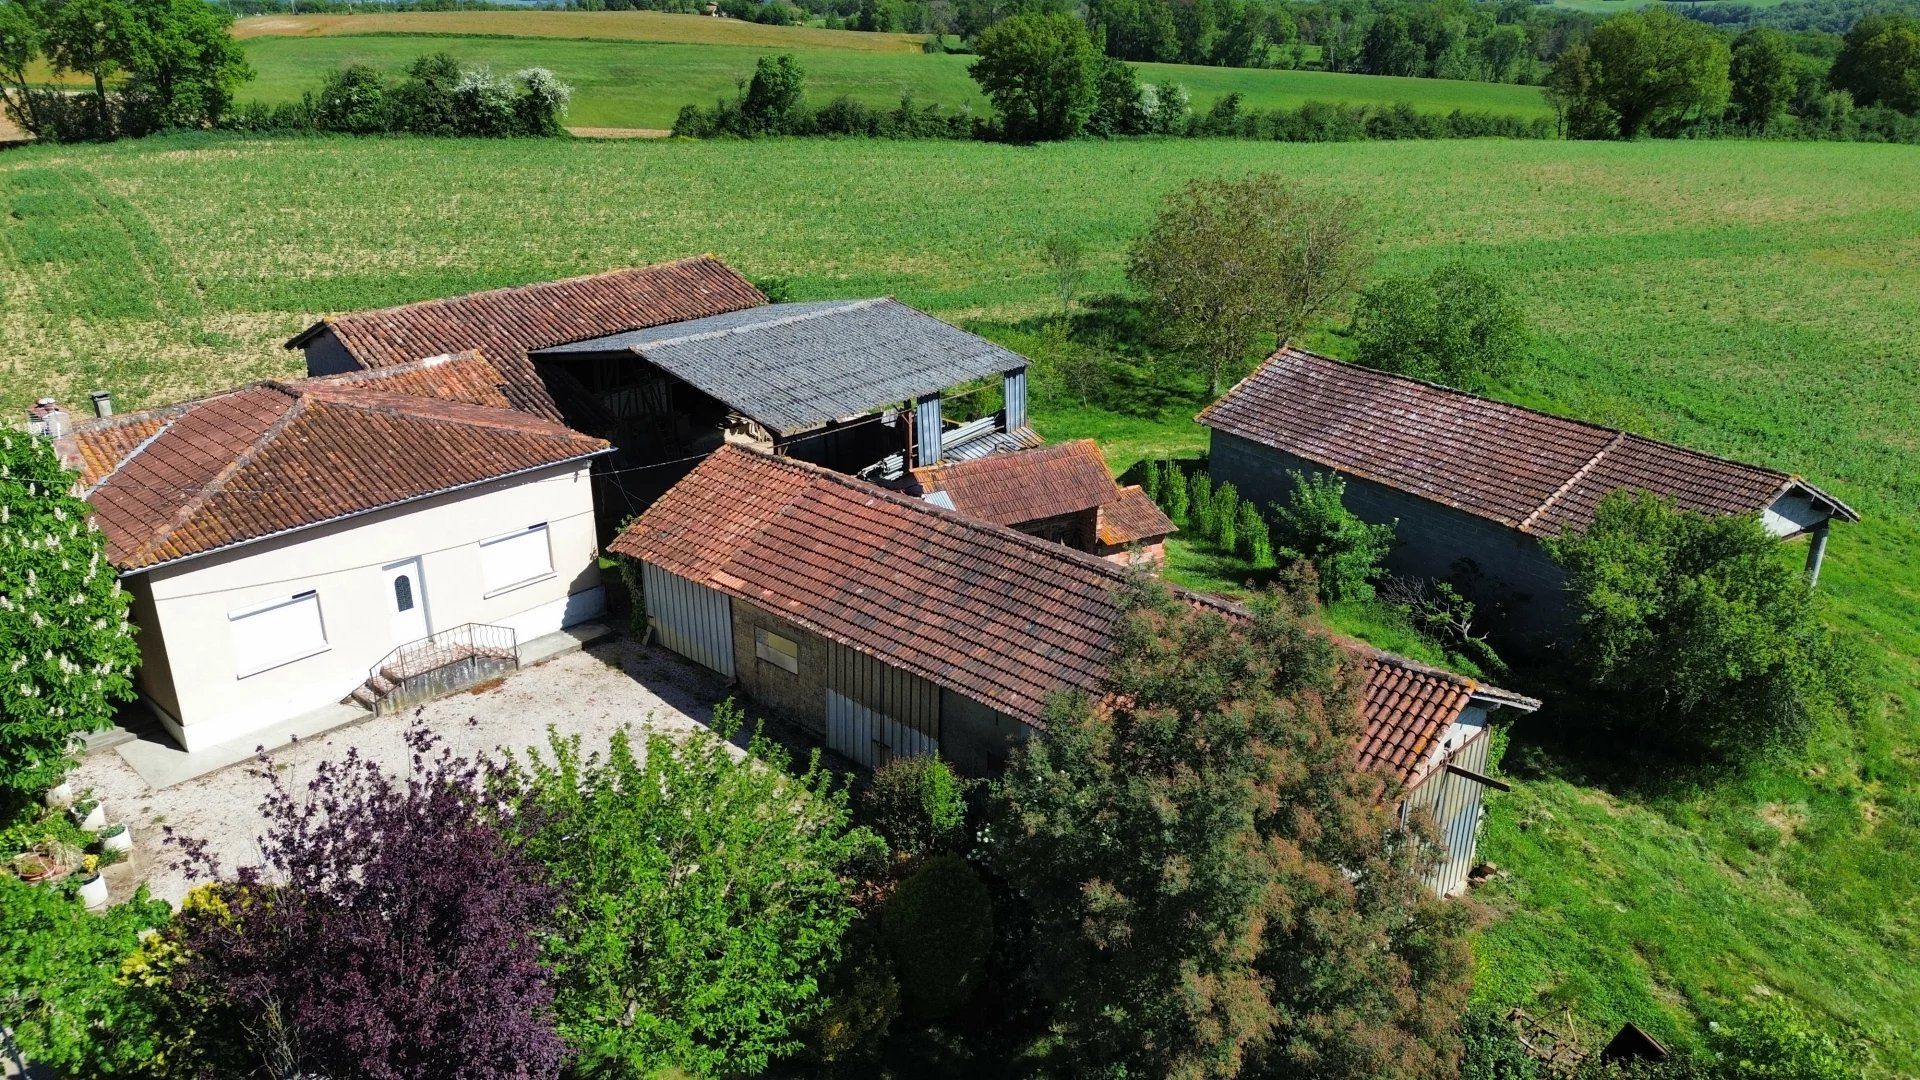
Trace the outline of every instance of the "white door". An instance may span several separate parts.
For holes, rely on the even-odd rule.
[[[390,564],[384,567],[386,578],[386,600],[391,615],[392,642],[396,647],[427,637],[430,633],[426,609],[426,597],[418,558],[413,558]]]

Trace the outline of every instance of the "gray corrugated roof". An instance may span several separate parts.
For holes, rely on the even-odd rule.
[[[777,304],[612,335],[542,350],[535,357],[629,353],[639,356],[778,433],[793,432],[942,390],[967,381],[1027,366],[1026,358],[889,298]]]

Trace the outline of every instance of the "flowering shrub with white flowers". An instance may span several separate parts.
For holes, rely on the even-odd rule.
[[[75,476],[60,465],[50,442],[19,431],[0,428],[0,823],[59,781],[72,764],[77,739],[110,723],[114,702],[132,698],[132,674],[138,655],[128,614],[129,598],[119,587],[117,572],[106,559],[104,538],[89,520],[90,506],[74,493]]]

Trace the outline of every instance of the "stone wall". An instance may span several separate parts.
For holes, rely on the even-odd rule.
[[[1033,735],[1033,730],[1024,723],[953,692],[941,690],[941,756],[963,775],[978,777],[998,776],[1012,750]]]
[[[753,700],[779,718],[798,725],[824,740],[827,679],[827,641],[781,618],[736,598],[732,602],[735,670],[740,687]],[[797,642],[799,657],[797,674],[757,656],[755,631],[757,627]]]
[[[1572,630],[1572,615],[1566,596],[1564,574],[1534,537],[1466,512],[1365,479],[1347,476],[1345,503],[1359,517],[1373,523],[1396,522],[1396,545],[1386,564],[1393,573],[1410,577],[1452,578],[1460,561],[1470,560],[1482,579],[1470,595],[1488,616],[1504,611],[1504,628],[1523,644],[1538,645],[1565,638]],[[1294,455],[1216,430],[1211,435],[1210,470],[1215,484],[1231,480],[1243,496],[1264,505],[1286,502],[1294,486],[1288,472],[1318,473],[1332,471]]]

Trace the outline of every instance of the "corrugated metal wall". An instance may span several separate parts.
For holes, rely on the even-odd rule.
[[[727,596],[646,563],[643,567],[643,584],[648,617],[657,638],[665,647],[731,678],[735,675],[731,605]]]
[[[1019,429],[1027,424],[1027,372],[1024,367],[1015,371],[1006,373],[1003,380],[1003,399],[1006,429],[1010,431]]]
[[[940,692],[936,685],[836,643],[828,643],[827,722],[829,748],[865,766],[873,768],[895,757],[914,756],[938,751]]]
[[[914,465],[930,465],[940,460],[943,442],[942,404],[940,395],[934,393],[916,401],[915,422],[916,458]]]
[[[1478,830],[1483,811],[1484,789],[1481,784],[1450,772],[1443,764],[1409,795],[1404,805],[1405,811],[1426,806],[1440,830],[1447,858],[1424,879],[1427,885],[1440,895],[1451,895],[1462,888],[1475,860]],[[1476,773],[1486,772],[1490,741],[1486,728],[1482,729],[1448,759],[1453,764]]]

